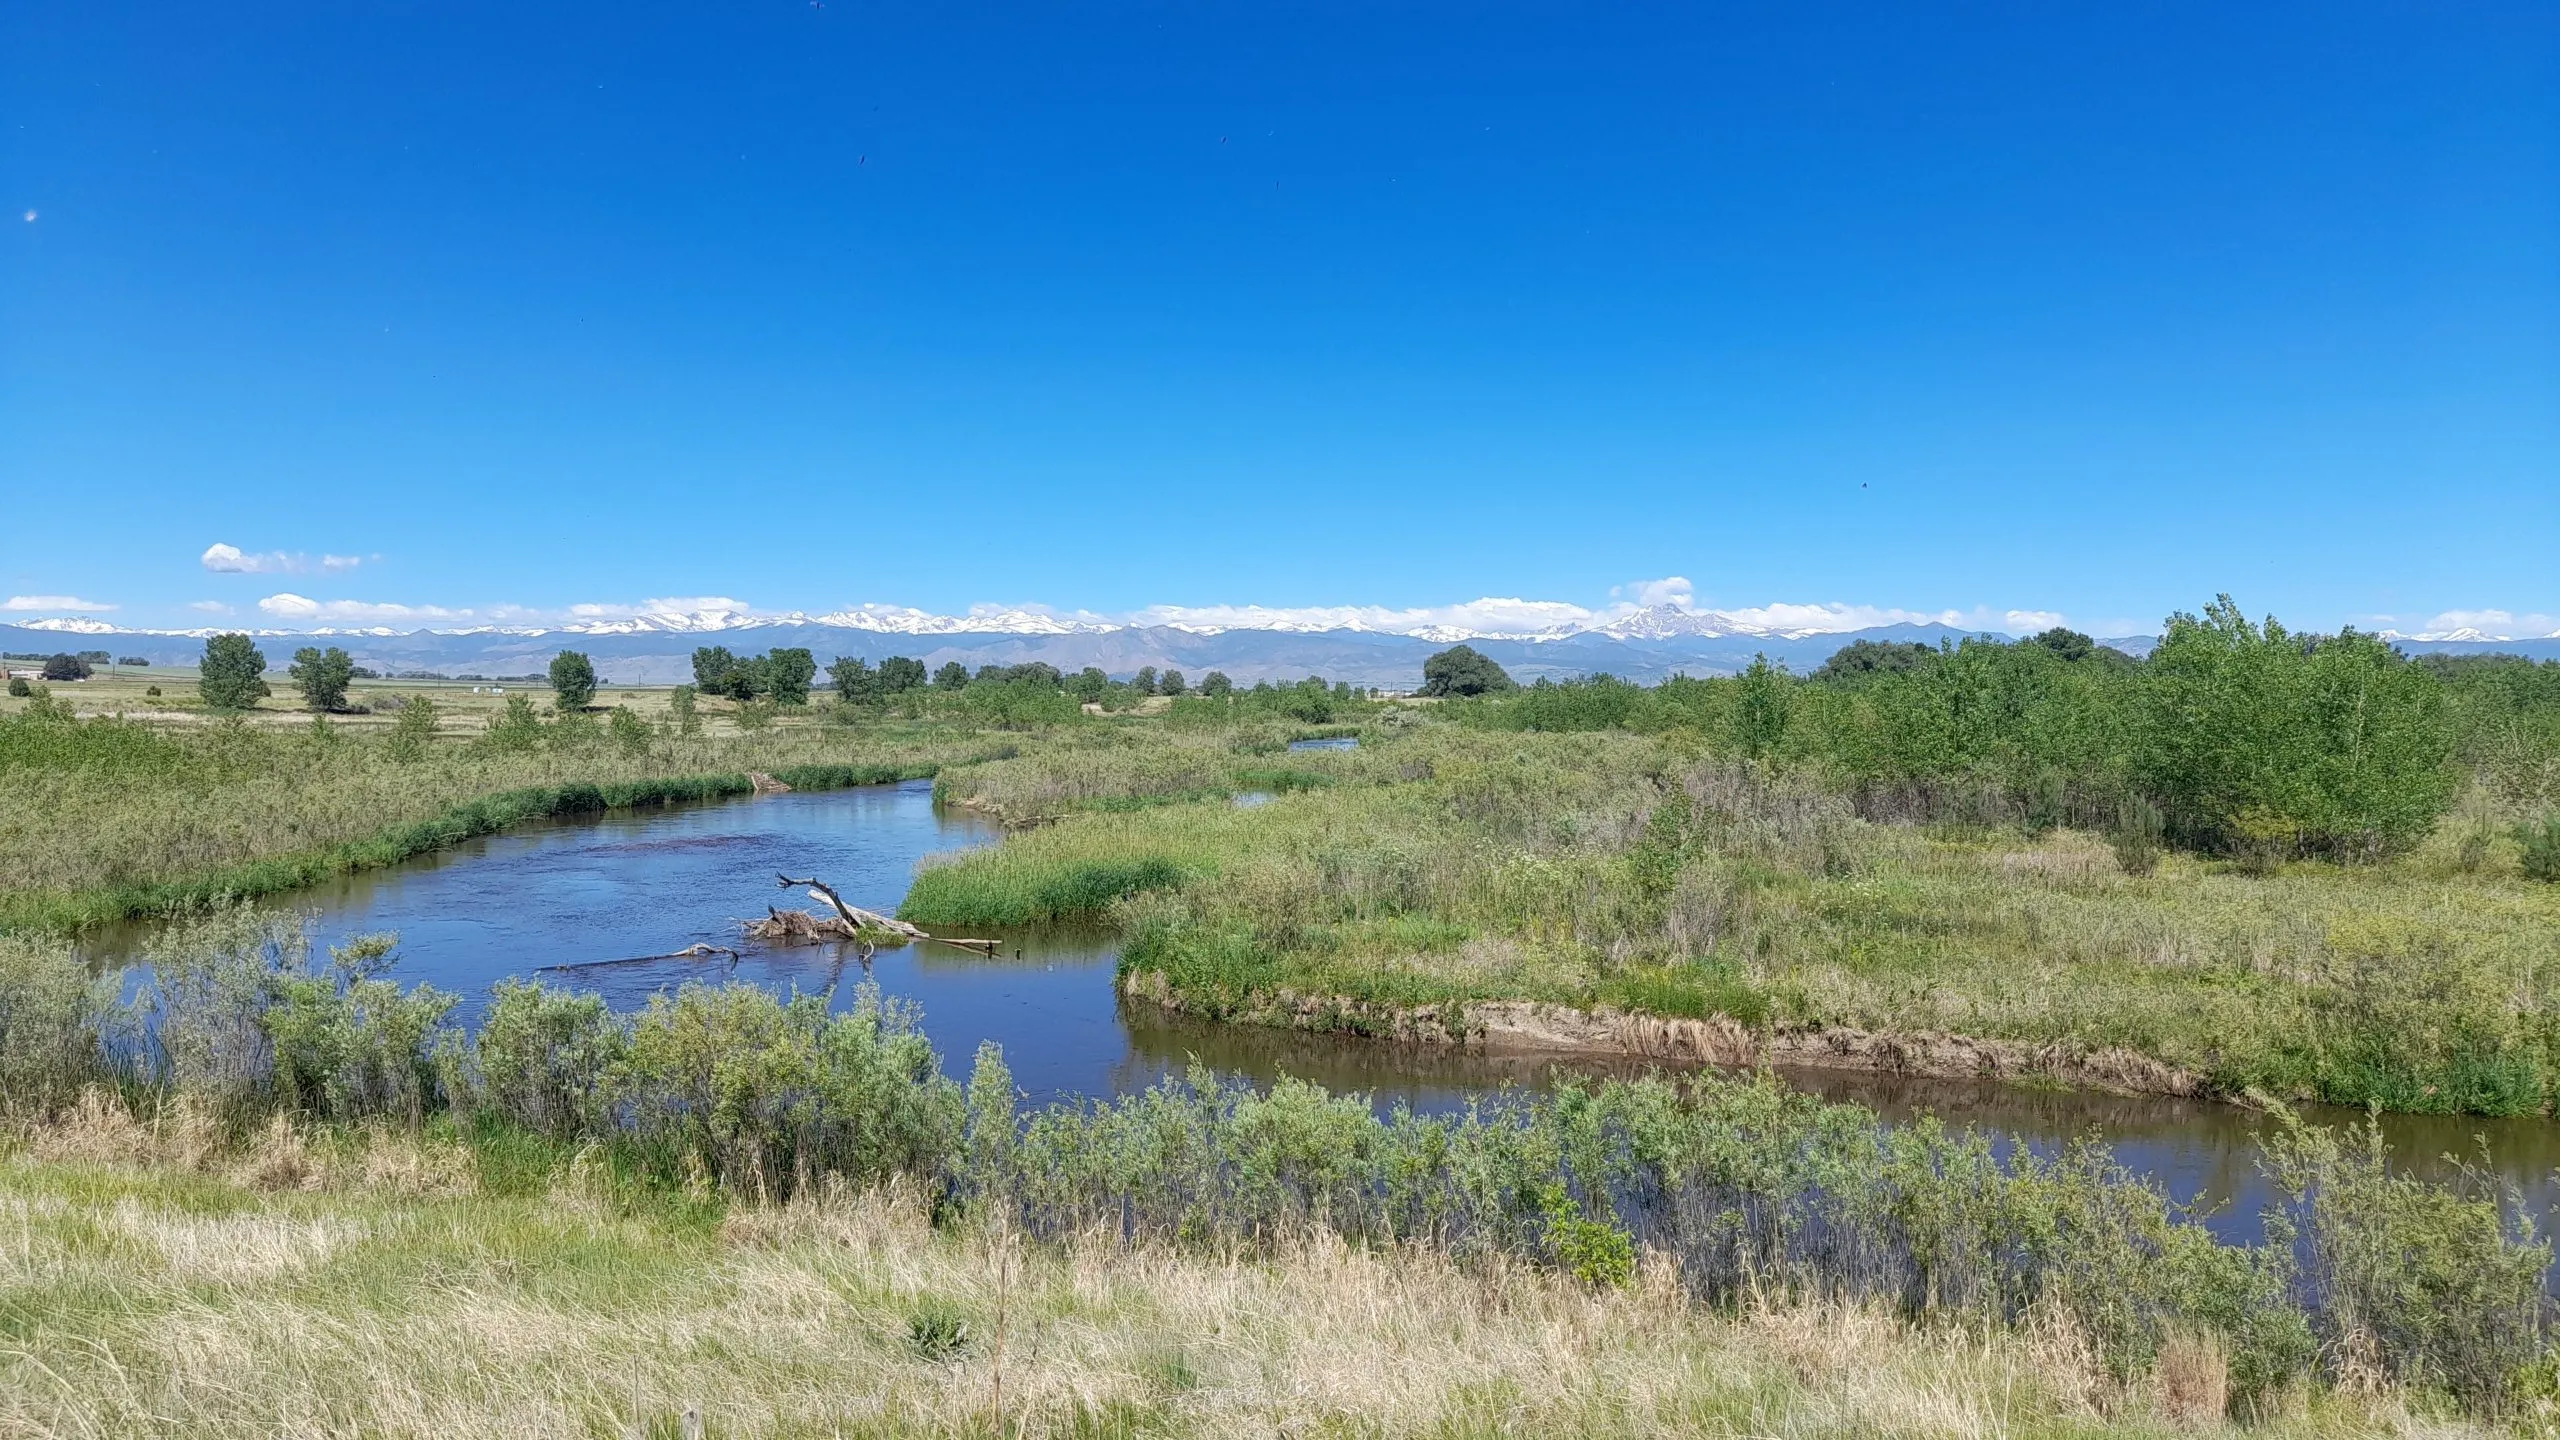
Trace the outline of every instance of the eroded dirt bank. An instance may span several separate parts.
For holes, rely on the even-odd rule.
[[[1431,1045],[1477,1046],[1489,1050],[1582,1053],[1726,1066],[1810,1067],[1963,1079],[2036,1079],[2129,1092],[2230,1100],[2194,1073],[2121,1048],[2086,1050],[2057,1043],[2040,1045],[1929,1032],[1897,1034],[1842,1027],[1752,1030],[1723,1015],[1697,1019],[1576,1008],[1539,1002],[1485,1001],[1427,1007],[1392,1007],[1340,996],[1314,996],[1283,990],[1251,1006],[1219,1017],[1234,1022],[1352,1034]],[[1131,971],[1121,979],[1124,994],[1181,1013],[1200,1013],[1173,990],[1162,971]]]

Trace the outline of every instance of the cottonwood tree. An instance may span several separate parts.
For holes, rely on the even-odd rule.
[[[589,657],[580,652],[564,650],[555,656],[549,665],[549,679],[555,695],[555,708],[565,713],[584,709],[592,700],[597,687],[597,676]]]
[[[208,637],[200,667],[199,691],[204,703],[214,710],[227,712],[251,709],[259,699],[272,693],[263,678],[267,659],[246,634],[232,633]]]
[[[1515,682],[1498,663],[1467,645],[1460,644],[1435,654],[1425,661],[1422,694],[1427,696],[1462,697],[1510,691],[1516,688]]]
[[[839,703],[848,705],[873,703],[881,698],[883,676],[862,658],[839,656],[826,669]]]
[[[886,694],[896,694],[923,688],[927,682],[926,668],[921,660],[902,656],[891,656],[882,661],[879,669],[882,692]]]
[[[307,708],[322,713],[344,710],[346,704],[346,693],[353,676],[354,666],[351,658],[343,648],[333,646],[328,648],[304,647],[296,652],[287,674],[302,695]]]
[[[818,666],[808,648],[775,648],[762,658],[764,690],[778,704],[797,706],[806,705]]]

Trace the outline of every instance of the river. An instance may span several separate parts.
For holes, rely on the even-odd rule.
[[[853,903],[892,910],[926,856],[999,842],[999,827],[969,813],[935,808],[929,782],[821,793],[796,793],[524,826],[388,869],[348,876],[273,903],[311,912],[322,944],[377,931],[399,935],[394,975],[460,993],[467,1024],[495,982],[514,975],[594,990],[622,1009],[688,979],[743,979],[781,991],[837,988],[846,998],[866,969],[848,947],[763,948],[739,939],[740,923],[772,905],[807,907],[806,894],[777,886],[778,874],[822,877]],[[1539,1088],[1566,1074],[1631,1073],[1628,1065],[1535,1055],[1492,1055],[1191,1021],[1116,995],[1112,941],[1102,933],[1005,933],[995,959],[932,945],[879,951],[867,969],[885,994],[916,1003],[947,1067],[960,1074],[981,1041],[996,1041],[1031,1101],[1128,1093],[1199,1064],[1261,1085],[1287,1074],[1421,1110],[1450,1109],[1507,1085]],[[2215,1228],[2248,1239],[2268,1192],[2254,1165],[2263,1117],[2235,1107],[2170,1098],[1803,1069],[1786,1072],[1787,1084],[1867,1106],[1896,1122],[1929,1113],[2044,1152],[2092,1134],[2179,1199],[2220,1204]],[[2393,1150],[2423,1172],[2449,1151],[2480,1157],[2544,1219],[2559,1199],[2560,1124],[2538,1119],[2382,1116]],[[92,949],[107,964],[139,956],[150,931],[136,925],[99,936]],[[665,954],[698,943],[736,948],[740,958],[598,962]]]

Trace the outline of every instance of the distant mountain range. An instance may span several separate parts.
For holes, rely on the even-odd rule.
[[[1122,678],[1143,667],[1178,670],[1194,679],[1216,669],[1244,683],[1319,675],[1366,686],[1417,686],[1425,658],[1452,643],[1469,642],[1525,681],[1605,673],[1648,683],[1676,674],[1733,674],[1761,654],[1802,674],[1855,640],[1935,644],[1985,633],[1939,624],[1899,624],[1847,631],[1787,631],[1756,627],[1721,613],[1657,606],[1591,625],[1499,634],[1427,625],[1411,630],[1126,624],[1028,611],[950,616],[879,606],[819,616],[704,611],[538,628],[253,630],[277,669],[303,643],[340,644],[361,664],[380,670],[494,675],[538,672],[564,647],[587,652],[611,683],[668,683],[690,679],[693,648],[717,643],[745,655],[778,646],[807,647],[819,658],[913,656],[934,667],[954,660],[970,668],[1043,661],[1069,673],[1093,665]],[[201,653],[202,638],[225,629],[130,630],[85,617],[0,625],[0,647],[17,654],[100,648],[162,664],[191,664]],[[2505,653],[2560,659],[2560,636],[2512,639],[2457,632],[2438,636],[2389,636],[2409,653]],[[2129,635],[2101,641],[2130,653],[2148,653],[2154,637]]]

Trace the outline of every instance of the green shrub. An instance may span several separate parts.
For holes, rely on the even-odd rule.
[[[487,720],[483,742],[494,750],[507,753],[528,753],[540,749],[545,737],[545,730],[529,698],[520,692],[507,695],[501,712]]]
[[[2560,813],[2543,817],[2539,822],[2518,825],[2516,837],[2521,849],[2522,872],[2529,879],[2546,883],[2560,883]]]

